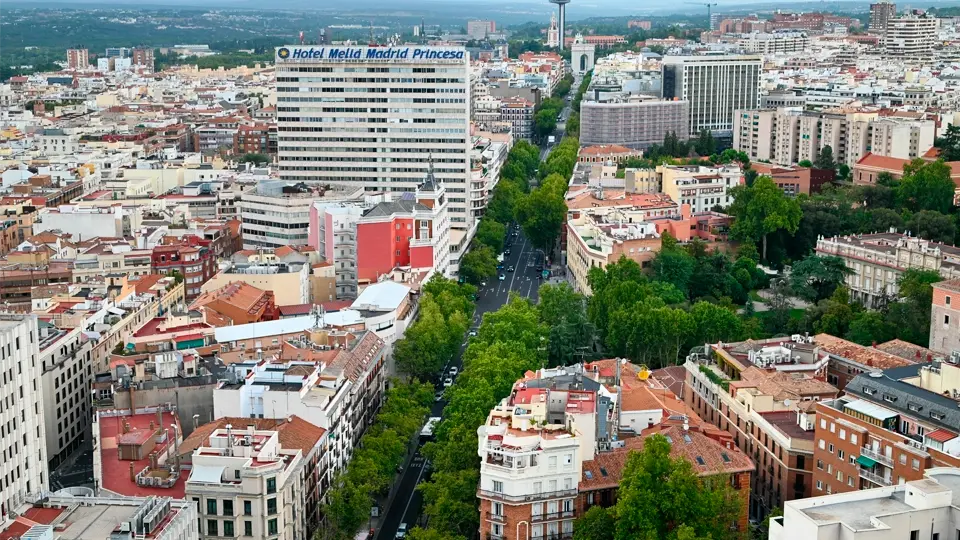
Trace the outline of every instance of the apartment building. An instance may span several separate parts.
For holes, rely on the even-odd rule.
[[[61,205],[56,208],[45,208],[41,210],[33,226],[34,234],[46,231],[60,231],[71,235],[71,240],[78,241],[95,237],[103,237],[120,238],[132,236],[135,231],[139,230],[142,224],[142,211],[140,207],[126,207],[118,204],[107,208],[85,207],[74,205]]]
[[[889,21],[896,17],[896,4],[891,2],[883,1],[870,4],[868,28],[870,32],[884,35]]]
[[[185,300],[192,301],[202,293],[201,287],[217,272],[216,256],[210,248],[197,241],[189,241],[181,244],[156,246],[151,252],[151,267],[153,273],[166,274],[176,271],[183,277],[185,287]]]
[[[567,223],[567,266],[573,278],[577,290],[589,294],[588,274],[592,268],[603,268],[625,256],[647,269],[661,247],[661,236],[653,223],[645,221],[622,223],[624,213],[605,214],[595,214],[588,210],[574,213]]]
[[[241,282],[262,291],[268,291],[272,294],[275,305],[279,306],[304,304],[311,301],[310,290],[311,264],[307,262],[272,260],[248,262],[238,262],[234,261],[224,264],[222,269],[201,286],[201,293],[210,294],[233,283]],[[290,248],[279,248],[282,250]]]
[[[761,58],[757,56],[720,55],[716,56],[668,56],[663,59],[662,70],[662,98],[689,101],[689,123],[686,133],[678,133],[682,137],[686,135],[694,136],[704,130],[709,130],[720,136],[728,137],[733,133],[735,112],[741,109],[757,109],[760,103]]]
[[[45,418],[42,385],[42,366],[37,360],[40,354],[37,317],[32,315],[17,315],[0,313],[0,374],[0,392],[6,405],[0,413],[0,423],[6,427],[0,434],[0,451],[4,457],[0,463],[0,531],[15,518],[13,514],[26,499],[27,495],[49,489],[48,460],[44,434]]]
[[[846,277],[845,284],[850,290],[852,299],[872,308],[881,305],[888,296],[896,296],[898,292],[898,282],[903,272],[908,269],[919,269],[936,271],[945,279],[960,279],[960,248],[945,244],[933,242],[893,231],[880,233],[844,236],[818,239],[816,254],[837,256],[843,259],[852,273]]]
[[[905,61],[931,61],[934,57],[934,49],[938,41],[939,18],[925,14],[906,13],[900,16],[887,19],[882,41],[885,55],[890,58]]]
[[[682,99],[658,99],[640,95],[627,95],[620,98],[598,101],[586,99],[581,103],[580,116],[580,137],[582,145],[619,145],[631,148],[643,149],[655,144],[660,144],[668,133],[676,134],[681,138],[686,138],[690,129],[690,101]]]
[[[661,190],[665,194],[682,205],[689,205],[692,212],[697,213],[710,211],[716,206],[725,206],[730,204],[732,200],[729,194],[730,189],[743,183],[743,171],[739,166],[727,164],[715,167],[662,165],[657,167],[657,172],[661,179]]]
[[[291,417],[290,423],[295,423],[296,427],[284,429],[282,438],[279,430],[257,430],[254,425],[225,425],[210,432],[202,431],[203,439],[191,456],[191,470],[186,482],[186,496],[198,505],[202,539],[237,537],[274,538],[288,540],[307,539],[318,524],[317,467],[326,431],[299,418]]]
[[[82,328],[59,328],[47,322],[41,322],[37,336],[40,349],[39,359],[42,373],[45,442],[49,468],[54,469],[91,439],[90,425],[92,413],[90,392],[93,379],[92,344],[89,340],[81,340]]]
[[[398,268],[408,268],[413,272],[426,271],[425,280],[435,273],[448,276],[448,263],[450,255],[448,200],[444,186],[435,179],[431,168],[425,181],[413,192],[393,201],[382,202],[365,211],[356,224],[357,238],[357,278],[359,284],[376,283],[382,276]]]
[[[953,279],[933,284],[933,295],[931,309],[931,315],[929,347],[933,350],[945,355],[960,351],[960,280]]]
[[[243,282],[232,282],[221,287],[212,289],[201,294],[190,304],[189,309],[201,311],[205,322],[214,326],[227,326],[237,324],[245,324],[278,319],[279,313],[274,298],[274,290],[263,290]]]
[[[786,501],[808,497],[813,493],[814,450],[815,446],[814,429],[817,402],[837,397],[837,389],[820,378],[825,372],[830,357],[799,336],[795,339],[777,338],[765,341],[707,345],[703,352],[691,355],[685,363],[684,400],[704,420],[733,435],[734,444],[756,463],[757,471],[752,480],[749,515],[759,520]]]
[[[929,120],[880,116],[877,110],[855,109],[830,109],[819,111],[805,111],[799,108],[780,108],[782,109],[738,110],[734,118],[734,148],[748,154],[752,161],[767,161],[780,165],[789,166],[805,160],[814,161],[825,146],[831,146],[835,161],[854,167],[858,161],[869,153],[902,159],[912,159],[923,156],[933,145],[935,134],[935,124]]]
[[[876,184],[880,174],[887,173],[895,180],[901,179],[904,174],[904,167],[910,163],[912,159],[879,156],[868,151],[852,168],[852,178],[855,185],[872,185]],[[951,169],[950,176],[956,185],[960,185],[960,162],[946,162]]]
[[[819,193],[825,185],[831,184],[836,176],[835,171],[810,167],[792,167],[774,166],[762,163],[751,163],[751,168],[761,175],[768,176],[783,190],[785,195],[792,197],[802,194],[808,195]]]
[[[531,140],[534,134],[534,117],[535,103],[520,96],[504,97],[499,100],[500,105],[498,122],[509,123],[511,127],[511,133],[515,139]]]
[[[228,367],[225,379],[214,392],[214,417],[283,418],[294,414],[328,432],[331,477],[324,480],[324,490],[335,473],[343,468],[352,454],[354,447],[380,407],[385,384],[384,365],[384,343],[373,331],[362,331],[363,322],[359,321],[349,330],[339,330],[324,326],[324,319],[318,316],[320,323],[305,330],[298,319],[283,319],[264,324],[217,328],[217,341],[222,344],[221,356],[233,351],[237,358]],[[251,332],[267,325],[271,329],[261,329],[270,334],[256,337],[256,347],[245,347],[246,342],[254,339]],[[238,342],[242,346],[236,348],[228,344]]]
[[[240,125],[234,135],[233,147],[235,152],[239,154],[248,153],[256,153],[268,156],[272,156],[276,155],[278,142],[277,137],[277,129],[275,125],[261,124],[256,124],[252,125]]]
[[[932,468],[921,478],[896,486],[878,487],[862,491],[818,496],[807,499],[787,502],[783,515],[770,520],[769,540],[800,540],[811,538],[826,540],[904,539],[917,540],[947,540],[960,535],[955,516],[960,508],[960,469],[953,467]]]
[[[757,32],[744,34],[736,40],[737,47],[746,53],[767,55],[779,53],[794,53],[803,51],[808,49],[811,41],[805,32],[783,31],[770,33],[761,33]]]
[[[30,250],[11,251],[4,259],[0,259],[0,303],[15,311],[27,311],[31,309],[32,291],[34,287],[49,285],[67,284],[73,281],[73,272],[71,262],[53,260],[49,251],[45,250]]]
[[[15,509],[19,516],[5,530],[0,527],[0,537],[32,539],[37,538],[57,538],[63,540],[93,540],[123,538],[142,538],[152,540],[200,540],[197,529],[197,510],[192,502],[164,496],[122,497],[95,495],[87,488],[70,488],[73,493],[58,492],[29,497],[26,503]]]
[[[87,49],[67,49],[66,53],[67,61],[67,68],[73,70],[82,70],[89,67],[89,53]]]
[[[880,486],[892,486],[919,479],[931,468],[957,465],[960,461],[960,439],[957,434],[960,417],[957,412],[960,395],[960,367],[955,354],[945,359],[862,373],[850,382],[843,397],[821,403],[818,407],[817,447],[816,451],[818,488],[827,493],[838,493]]]
[[[334,205],[361,197],[363,192],[355,187],[348,189],[343,189],[326,185],[311,185],[273,180],[259,181],[255,187],[243,192],[238,208],[242,224],[243,249],[275,248],[308,244],[309,217],[315,202],[327,205]]]

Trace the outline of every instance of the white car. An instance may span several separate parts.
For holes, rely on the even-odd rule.
[[[476,337],[477,335],[477,330],[470,330],[467,334],[471,337]]]
[[[458,368],[456,367],[451,367],[449,371],[450,378],[451,377],[456,377],[458,374]]]
[[[407,533],[407,524],[402,522],[399,526],[395,536],[396,539],[401,539],[406,537]]]
[[[446,387],[450,387],[453,383],[451,376],[444,379],[443,386]]]

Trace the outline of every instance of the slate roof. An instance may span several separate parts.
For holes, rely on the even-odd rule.
[[[901,381],[903,379],[917,377],[921,368],[926,365],[931,365],[937,369],[940,365],[940,361],[929,364],[916,364],[885,370],[880,377],[873,377],[867,374],[861,374],[854,378],[845,388],[846,394],[879,404],[887,408],[911,417],[922,418],[927,422],[949,430],[956,430],[960,423],[960,403],[950,398]],[[920,410],[911,410],[908,405],[920,406]],[[875,392],[870,394],[869,389]]]
[[[382,202],[371,208],[364,213],[362,217],[387,217],[395,214],[421,212],[431,212],[430,208],[414,201],[401,199],[396,201]]]

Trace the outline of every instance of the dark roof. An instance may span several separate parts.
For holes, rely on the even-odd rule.
[[[960,403],[949,397],[903,382],[902,379],[917,377],[919,370],[928,366],[933,369],[940,369],[940,362],[929,364],[921,364],[905,366],[886,370],[878,377],[862,374],[854,378],[845,388],[846,394],[858,397],[911,417],[923,418],[926,422],[955,431],[960,424]],[[908,405],[920,406],[920,410],[911,410]],[[864,389],[876,391],[870,394]],[[931,413],[940,417],[935,418]]]
[[[363,215],[365,217],[384,217],[400,213],[427,212],[431,212],[431,209],[421,204],[414,201],[400,199],[395,201],[385,202],[380,203],[366,211]]]

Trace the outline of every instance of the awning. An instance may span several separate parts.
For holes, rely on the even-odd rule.
[[[193,465],[188,481],[191,482],[216,483],[221,483],[223,472],[225,468],[224,466],[201,465]]]
[[[866,456],[860,455],[856,460],[856,462],[863,466],[867,468],[872,468],[876,465],[876,461]]]
[[[952,432],[941,428],[926,434],[926,437],[938,442],[943,443],[951,440],[958,436]]]

